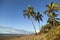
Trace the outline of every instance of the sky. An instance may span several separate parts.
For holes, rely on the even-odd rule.
[[[43,22],[40,22],[40,28],[41,30],[41,26],[45,25],[48,19],[46,14],[45,16],[44,12],[43,14],[44,10],[46,10],[46,4],[48,4],[52,2],[52,1],[56,3],[59,3],[60,5],[60,0],[0,0],[0,26],[6,27],[10,27],[21,30],[25,30],[34,32],[34,29],[32,25],[31,20],[27,19],[29,18],[24,18],[23,14],[23,10],[26,9],[27,9],[28,5],[32,5],[30,6],[34,7],[34,11],[37,12],[39,11],[43,16]],[[36,28],[37,32],[39,31],[38,22],[37,23],[34,19],[33,21]],[[59,13],[59,12],[58,11],[58,13]]]

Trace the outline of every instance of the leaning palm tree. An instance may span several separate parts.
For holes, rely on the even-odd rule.
[[[49,16],[48,21],[52,26],[55,26],[58,19],[59,21],[60,19],[60,18],[57,18],[58,14],[57,15],[54,11],[52,14],[53,15],[47,15]],[[57,22],[57,24],[58,24],[58,23]]]
[[[34,17],[37,22],[38,20],[39,26],[39,32],[40,30],[40,20],[43,21],[42,18],[43,16],[39,13],[41,12],[37,12],[35,15],[35,17]]]
[[[35,34],[37,34],[35,26],[32,20],[32,17],[35,17],[33,15],[35,14],[34,9],[34,8],[30,6],[29,5],[27,10],[23,10],[24,14],[23,15],[24,17],[27,16],[29,20],[30,18],[33,25],[35,32]]]
[[[52,2],[51,3],[51,4],[45,6],[49,9],[45,10],[45,14],[46,12],[50,20],[53,24],[54,26],[54,21],[56,16],[57,18],[57,14],[56,13],[54,13],[60,9],[60,5],[56,4]]]

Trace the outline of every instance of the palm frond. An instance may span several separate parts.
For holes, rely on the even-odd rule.
[[[23,14],[24,18],[26,18],[26,14],[25,13]]]
[[[43,17],[41,13],[39,16],[42,17]]]
[[[47,10],[45,10],[44,13],[45,14],[49,11]]]
[[[56,10],[60,10],[60,7],[55,7],[57,8],[53,8]]]
[[[51,6],[53,6],[53,2],[51,2]]]
[[[60,18],[55,18],[56,20],[60,20]]]
[[[23,12],[27,12],[27,10],[23,10]]]
[[[43,16],[39,13],[41,12],[37,12],[36,14],[35,12],[35,20],[39,22],[40,20],[43,21],[42,18]]]
[[[53,17],[57,17],[58,15],[58,13],[57,15],[54,11],[52,14]]]
[[[47,23],[48,23],[50,19],[49,17]]]
[[[54,3],[55,8],[56,7],[60,7],[60,4],[56,3]]]
[[[41,21],[44,21],[42,20],[44,19],[40,18]]]

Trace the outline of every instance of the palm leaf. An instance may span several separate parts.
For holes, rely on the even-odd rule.
[[[55,18],[56,20],[60,20],[60,18]]]
[[[50,8],[50,6],[48,5],[45,6],[48,8]]]
[[[23,12],[26,12],[28,10],[23,10]]]
[[[56,10],[60,10],[60,7],[55,7],[57,8],[53,8]]]
[[[56,7],[60,7],[60,4],[56,3],[54,3],[55,8]]]
[[[42,22],[43,20],[42,19],[43,15],[42,17],[41,13],[39,17]]]
[[[52,1],[50,5],[53,6],[53,2]]]
[[[42,21],[43,21],[41,17],[40,19]]]
[[[54,11],[52,14],[53,17],[57,17],[58,15],[58,13],[57,15]]]
[[[43,16],[39,13],[41,12],[37,12],[35,15],[35,21],[36,19],[39,23],[40,19],[42,22],[42,18]]]
[[[46,14],[48,11],[49,10],[45,10],[44,13]]]

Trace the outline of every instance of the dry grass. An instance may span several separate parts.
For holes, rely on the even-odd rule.
[[[0,37],[0,40],[44,40],[42,39],[46,40],[45,35],[45,34],[41,35],[30,35],[21,37],[17,36],[16,37],[14,36],[8,36]]]

